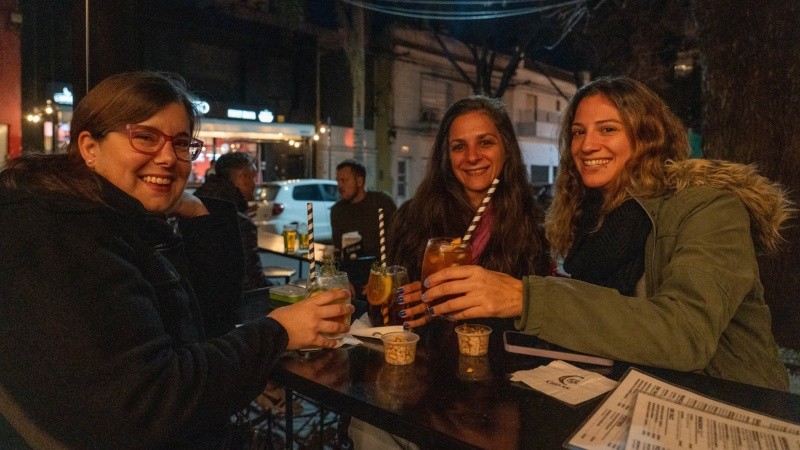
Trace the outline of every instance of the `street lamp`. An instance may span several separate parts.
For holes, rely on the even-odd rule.
[[[46,102],[44,109],[45,116],[49,119],[45,121],[44,125],[45,147],[45,151],[49,153],[55,153],[59,152],[58,143],[59,145],[58,135],[61,119],[61,112],[58,104],[49,99]],[[48,149],[48,136],[50,139],[49,152]]]
[[[332,159],[331,136],[331,120],[329,116],[325,123],[319,125],[318,132],[314,135],[319,137],[314,139],[317,141],[324,138],[324,145],[327,151],[327,163],[326,178],[330,179],[334,179],[335,177],[332,170]]]
[[[677,53],[675,62],[673,68],[675,76],[679,78],[685,78],[691,75],[695,68],[699,52],[695,49],[690,49],[692,50],[680,51]]]
[[[26,115],[26,120],[33,124],[37,124],[43,121],[43,125],[44,149],[45,153],[53,153],[58,151],[58,132],[61,120],[61,112],[58,104],[48,99],[43,107],[34,107],[33,111]]]

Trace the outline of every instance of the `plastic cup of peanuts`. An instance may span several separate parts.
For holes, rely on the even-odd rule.
[[[455,328],[458,337],[459,351],[462,355],[473,356],[482,356],[488,354],[489,336],[493,330],[490,327],[477,324],[462,324]]]
[[[385,333],[381,338],[383,342],[385,351],[385,360],[388,364],[399,365],[404,365],[411,364],[415,361],[417,343],[419,339],[419,335],[409,332],[399,332]]]

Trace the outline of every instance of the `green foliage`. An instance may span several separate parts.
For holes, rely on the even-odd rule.
[[[322,276],[329,276],[337,274],[339,271],[338,267],[338,263],[331,257],[325,257],[319,267],[319,274]]]

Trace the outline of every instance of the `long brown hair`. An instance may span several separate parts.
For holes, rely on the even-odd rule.
[[[548,264],[546,244],[542,227],[543,212],[535,201],[512,123],[501,100],[480,96],[472,96],[456,102],[446,112],[436,136],[425,176],[412,199],[403,204],[394,216],[389,235],[388,250],[391,263],[405,265],[412,279],[419,279],[424,248],[429,237],[451,237],[463,235],[475,213],[461,184],[456,177],[450,163],[448,148],[449,130],[455,118],[467,113],[478,111],[490,118],[497,127],[505,156],[505,162],[500,175],[500,182],[492,198],[495,217],[491,237],[478,263],[484,267],[520,277],[529,274],[546,272]]]
[[[583,183],[572,156],[572,136],[571,129],[578,106],[584,98],[600,94],[616,106],[633,146],[632,155],[611,189],[611,193],[604,196],[601,217],[613,210],[633,195],[646,197],[658,195],[671,188],[667,168],[667,161],[678,161],[688,159],[690,150],[687,132],[681,120],[673,114],[660,97],[642,83],[626,77],[603,77],[583,86],[571,99],[561,121],[559,136],[560,167],[555,186],[555,197],[547,215],[545,227],[550,244],[556,256],[566,255],[572,245],[575,232],[575,224],[581,213],[580,205],[588,189]]]
[[[102,139],[110,131],[121,129],[128,123],[138,123],[148,119],[169,104],[178,103],[184,106],[189,118],[190,132],[194,134],[197,122],[197,115],[185,82],[179,75],[148,71],[120,73],[104,79],[83,98],[74,109],[70,125],[71,140],[67,146],[66,154],[47,155],[37,154],[25,155],[9,161],[7,168],[0,173],[0,186],[13,189],[24,186],[29,189],[40,189],[65,193],[100,202],[100,186],[97,179],[85,164],[77,145],[77,139],[81,132],[88,131],[97,139]]]

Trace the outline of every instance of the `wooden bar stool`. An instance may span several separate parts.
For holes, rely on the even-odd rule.
[[[297,270],[286,267],[280,266],[267,266],[263,268],[263,273],[266,277],[270,279],[277,278],[283,278],[285,284],[289,284],[291,277],[295,275],[296,271]]]

